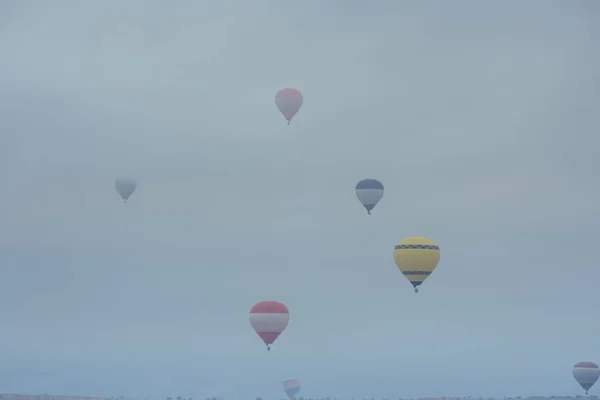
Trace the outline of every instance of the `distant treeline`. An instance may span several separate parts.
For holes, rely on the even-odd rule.
[[[522,396],[498,398],[490,397],[455,397],[447,396],[449,397],[421,398],[383,398],[379,399],[373,398],[354,398],[351,400],[562,400],[575,399],[596,400],[600,400],[600,397],[595,395],[584,396],[580,395],[572,396],[562,396],[558,395],[556,396]],[[296,400],[338,400],[337,398],[325,397],[314,397],[316,398],[299,396]],[[191,397],[187,398],[182,396],[178,396],[176,397],[167,397],[166,400],[195,400]],[[221,397],[206,397],[205,400],[225,400]],[[256,400],[264,400],[260,397],[256,397]],[[281,400],[290,400],[288,399],[282,398]],[[119,400],[118,398],[114,400]]]

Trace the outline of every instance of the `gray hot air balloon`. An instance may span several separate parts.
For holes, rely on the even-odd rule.
[[[134,179],[121,177],[116,179],[115,186],[116,190],[123,199],[124,199],[125,204],[132,194],[133,194],[137,187],[137,183]]]

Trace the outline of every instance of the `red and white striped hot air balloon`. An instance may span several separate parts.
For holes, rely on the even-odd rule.
[[[303,103],[303,97],[301,93],[296,89],[290,88],[280,89],[276,94],[275,99],[275,103],[280,112],[281,112],[288,122],[288,126],[290,124],[291,120],[299,110]]]
[[[269,350],[271,345],[287,327],[289,320],[289,311],[285,305],[276,301],[263,301],[256,304],[251,308],[249,317],[251,326],[261,338]]]

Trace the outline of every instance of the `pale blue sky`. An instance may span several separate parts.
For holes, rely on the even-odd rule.
[[[580,394],[569,368],[579,360],[600,361],[597,250],[600,191],[597,184],[600,87],[600,10],[596,1],[382,1],[369,3],[354,1],[74,1],[5,1],[0,4],[0,222],[0,392],[159,396],[172,395],[279,399],[282,379],[299,378],[304,396],[386,396]],[[402,237],[425,234],[442,247],[439,267],[416,296],[393,262],[393,247]],[[268,354],[249,325],[247,312],[255,302],[270,299],[286,303],[292,322]],[[386,184],[385,196],[369,218],[353,195],[356,181],[374,177]],[[289,127],[274,106],[274,93],[282,87],[296,87],[305,95],[304,105]],[[126,206],[112,189],[115,176],[133,175],[140,185]]]

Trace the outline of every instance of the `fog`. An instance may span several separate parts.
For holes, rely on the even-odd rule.
[[[378,1],[230,1],[226,2],[129,0],[32,2],[7,0],[0,3],[0,317],[0,392],[132,396],[172,396],[282,399],[281,380],[296,378],[302,383],[302,396],[348,398],[366,396],[513,395],[583,393],[570,374],[575,361],[600,360],[598,305],[597,239],[600,191],[597,184],[600,83],[600,9],[594,1]],[[392,251],[398,240],[411,235],[425,235],[440,244],[441,262],[417,296],[393,263]],[[248,323],[248,312],[255,302],[272,299],[284,302],[290,310],[290,324],[268,352]],[[288,127],[273,103],[277,89],[294,86],[304,94],[304,106]],[[369,217],[354,195],[354,184],[364,178],[378,178],[385,186],[385,195]],[[139,186],[126,205],[112,187],[117,176],[134,176]]]

